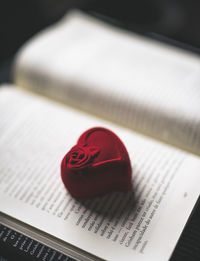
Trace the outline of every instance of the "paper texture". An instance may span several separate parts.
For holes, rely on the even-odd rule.
[[[200,169],[200,160],[196,157],[187,154],[108,123],[86,115],[77,111],[44,101],[15,89],[1,88],[0,93],[0,128],[1,132],[0,143],[0,211],[22,221],[106,260],[112,261],[117,260],[157,260],[161,261],[168,260],[199,195]],[[119,135],[127,147],[131,159],[133,171],[133,189],[127,193],[118,192],[109,194],[99,198],[84,200],[77,200],[71,197],[64,188],[60,176],[60,163],[64,155],[76,142],[80,134],[87,129],[96,126],[101,126],[109,128]]]
[[[90,112],[94,113],[148,135],[200,155],[200,91],[199,87],[200,81],[200,58],[193,54],[144,38],[140,36],[122,31],[81,13],[77,12],[72,12],[55,25],[40,34],[22,49],[17,58],[15,69],[15,78],[17,85],[37,91],[58,99]]]

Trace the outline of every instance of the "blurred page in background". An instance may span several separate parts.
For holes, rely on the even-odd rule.
[[[199,87],[200,81],[200,60],[198,56],[174,47],[163,44],[119,29],[78,11],[73,11],[65,16],[60,22],[40,33],[22,48],[16,59],[14,73],[15,83],[21,87],[30,89],[72,105],[79,108],[116,122],[150,136],[189,151],[200,155],[200,91]]]

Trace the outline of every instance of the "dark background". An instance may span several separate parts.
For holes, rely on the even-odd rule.
[[[79,8],[114,24],[132,31],[172,44],[196,53],[200,54],[200,1],[194,0],[134,0],[130,1],[126,0],[121,1],[105,0],[98,1],[84,0],[19,0],[15,1],[9,0],[2,0],[0,6],[0,82],[11,82],[10,71],[14,55],[22,44],[38,31],[53,23],[63,16],[67,11],[74,7]],[[200,203],[196,209],[185,229],[179,241],[171,260],[175,261],[179,260],[184,261],[200,261]]]

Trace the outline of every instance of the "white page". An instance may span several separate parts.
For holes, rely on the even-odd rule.
[[[157,260],[161,261],[168,260],[199,195],[200,169],[200,162],[199,158],[192,156],[136,134],[132,132],[65,107],[44,101],[14,89],[2,88],[0,92],[0,126],[1,130],[0,143],[0,210],[9,215],[106,260],[138,260]],[[131,160],[133,171],[133,189],[127,193],[114,193],[98,198],[87,200],[76,200],[67,193],[60,178],[60,163],[63,156],[76,142],[80,134],[87,129],[95,126],[102,126],[110,128],[122,139],[128,150]]]
[[[15,70],[15,78],[17,85],[35,90],[57,98],[86,110],[122,124],[166,142],[200,155],[200,78],[200,60],[199,56],[160,43],[131,33],[124,32],[79,12],[73,12],[64,17],[60,22],[41,33],[21,50],[17,59]]]

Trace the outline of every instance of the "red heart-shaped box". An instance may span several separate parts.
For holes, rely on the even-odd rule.
[[[127,150],[118,136],[111,131],[107,129],[99,127],[90,129],[83,133],[78,140],[77,144],[66,154],[61,163],[61,176],[64,184],[67,189],[74,197],[81,198],[86,198],[103,195],[108,192],[117,190],[126,191],[130,189],[131,185],[131,165]]]

